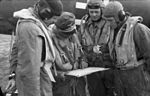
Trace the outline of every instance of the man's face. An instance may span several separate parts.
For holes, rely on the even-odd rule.
[[[100,19],[101,15],[101,9],[99,8],[97,9],[88,9],[89,11],[90,19],[91,17],[92,21],[96,21]]]
[[[110,22],[110,26],[113,30],[114,29],[117,27],[117,22],[115,18],[113,17],[109,17],[105,18],[108,19],[106,20]]]
[[[114,16],[114,19],[117,24],[118,24],[122,21],[119,20],[118,14]]]
[[[57,20],[59,16],[53,16],[49,19],[44,21],[47,25],[54,24]]]
[[[49,19],[53,16],[50,8],[48,5],[49,4],[41,3],[40,3],[38,7],[38,13],[42,20],[47,19]]]

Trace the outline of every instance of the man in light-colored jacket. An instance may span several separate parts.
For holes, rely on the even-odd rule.
[[[19,19],[17,23],[16,32],[16,40],[13,47],[11,55],[10,65],[10,72],[11,74],[15,74],[15,78],[14,78],[11,78],[8,85],[8,90],[11,89],[11,88],[14,83],[14,79],[16,80],[16,84],[18,91],[18,96],[52,96],[52,87],[51,83],[52,81],[56,82],[55,81],[51,72],[50,69],[55,58],[55,50],[53,46],[51,38],[48,31],[49,31],[46,25],[43,21],[46,19],[49,19],[60,15],[63,9],[63,8],[62,4],[60,0],[40,0],[35,4],[34,8],[23,9],[14,13],[14,17]]]
[[[109,44],[111,56],[113,58],[115,71],[114,69],[115,77],[115,89],[116,96],[149,96],[150,94],[150,75],[148,74],[150,71],[150,30],[148,27],[141,23],[143,19],[142,17],[138,16],[131,16],[125,12],[123,6],[120,2],[116,1],[111,1],[105,8],[104,12],[104,16],[110,21],[110,25],[111,29],[115,29],[115,30],[111,32],[111,36]]]

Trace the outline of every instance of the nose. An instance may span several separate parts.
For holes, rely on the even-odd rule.
[[[97,13],[93,12],[93,16],[96,16],[96,14]]]

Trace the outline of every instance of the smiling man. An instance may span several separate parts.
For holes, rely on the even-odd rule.
[[[81,23],[80,29],[79,36],[82,46],[87,58],[89,68],[90,67],[102,67],[111,66],[111,60],[109,55],[108,44],[109,36],[110,32],[109,27],[107,21],[101,16],[103,15],[104,3],[103,4],[102,0],[88,0],[87,5],[87,10],[88,14],[83,17]],[[107,72],[100,72],[92,74],[87,76],[89,89],[90,96],[111,96],[113,95],[111,90],[112,88],[112,77],[110,76],[114,76],[108,73],[112,73],[109,71],[105,71]],[[84,21],[86,22],[83,22]]]

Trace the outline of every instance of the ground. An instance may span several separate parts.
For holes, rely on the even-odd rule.
[[[10,49],[11,35],[6,35],[0,34],[0,86],[2,86],[5,82],[4,78],[9,72],[9,57]],[[3,83],[1,82],[4,81]]]

